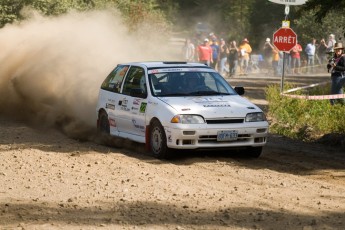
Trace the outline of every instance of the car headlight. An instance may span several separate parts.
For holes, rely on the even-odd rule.
[[[205,123],[204,118],[202,116],[196,115],[176,115],[171,119],[171,123],[175,123],[190,124],[200,124]]]
[[[254,113],[248,113],[246,116],[245,121],[248,122],[253,122],[266,121],[266,117],[264,113],[262,112],[258,112]]]

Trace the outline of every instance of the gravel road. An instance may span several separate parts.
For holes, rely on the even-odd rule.
[[[176,158],[168,161],[157,160],[144,153],[144,147],[129,141],[122,141],[122,147],[108,147],[92,142],[82,142],[68,137],[57,130],[33,127],[25,123],[1,116],[0,124],[0,229],[179,229],[299,229],[303,230],[322,229],[345,229],[345,155],[343,149],[315,144],[307,144],[280,136],[271,134],[268,143],[260,159],[249,159],[230,152],[180,152]],[[263,89],[268,83],[267,77],[259,76],[247,76],[228,79],[234,85],[244,85],[247,91],[246,95],[256,103],[264,107],[268,104],[264,99]],[[319,76],[312,79],[318,82],[327,78]],[[272,78],[270,82],[280,82],[280,78]]]

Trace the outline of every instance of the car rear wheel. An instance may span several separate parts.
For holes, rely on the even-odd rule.
[[[98,130],[103,134],[110,134],[110,128],[108,116],[104,111],[102,112],[100,112],[99,117]]]
[[[168,158],[169,156],[170,150],[167,146],[167,140],[164,129],[160,122],[158,120],[154,120],[151,125],[150,132],[150,142],[151,152],[154,157],[162,159],[163,158]]]
[[[247,149],[245,151],[246,156],[253,158],[257,158],[260,157],[260,156],[262,152],[263,148],[262,146],[260,147],[247,147]]]

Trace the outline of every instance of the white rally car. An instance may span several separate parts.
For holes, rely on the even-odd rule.
[[[145,144],[147,149],[157,158],[165,158],[169,156],[173,149],[207,149],[238,148],[242,149],[243,153],[251,157],[259,157],[266,142],[268,133],[268,123],[264,114],[261,109],[240,95],[244,93],[243,87],[232,88],[226,80],[213,69],[203,64],[179,62],[145,62],[141,63],[130,63],[118,65],[107,77],[101,85],[96,112],[98,117],[97,124],[98,130],[104,133],[128,139]]]

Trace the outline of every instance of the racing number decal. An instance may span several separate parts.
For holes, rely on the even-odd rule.
[[[146,102],[142,102],[140,106],[140,113],[145,113],[147,104]]]

